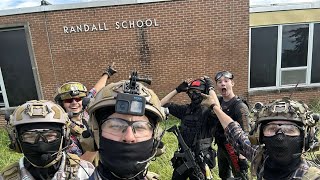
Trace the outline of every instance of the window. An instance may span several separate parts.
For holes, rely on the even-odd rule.
[[[251,61],[250,68],[251,66],[250,77],[250,88],[270,86],[276,86],[276,76],[277,54],[277,43],[278,31],[277,27],[265,27],[263,28],[255,28],[251,30]],[[268,76],[265,75],[268,74]]]
[[[298,82],[301,87],[301,85],[309,86],[320,82],[320,74],[316,72],[320,67],[320,24],[312,24],[302,24],[282,25],[266,27],[251,28],[250,63],[250,89],[269,88],[277,88],[295,86]]]
[[[2,73],[1,68],[0,69],[0,108],[7,107],[8,107],[8,102],[6,92],[4,85]]]
[[[320,67],[320,24],[314,24],[313,44],[312,58],[312,62],[311,79],[311,83],[320,83],[320,73],[318,72]]]
[[[7,107],[12,106],[10,107],[17,106],[24,103],[29,100],[38,99],[38,95],[32,68],[26,36],[25,27],[15,28],[0,29],[0,67],[2,72],[2,76],[0,80],[1,89],[0,100],[0,105]],[[7,103],[4,102],[7,101]]]

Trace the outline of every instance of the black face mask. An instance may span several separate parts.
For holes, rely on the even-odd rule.
[[[46,166],[48,164],[57,158],[57,154],[51,155],[59,151],[61,142],[61,139],[56,140],[56,141],[48,143],[41,141],[35,144],[33,144],[21,142],[21,145],[22,151],[27,160],[31,163],[37,166],[42,167]]]
[[[193,92],[192,93],[188,93],[189,98],[190,98],[192,103],[195,104],[200,104],[202,102],[203,98],[201,94],[202,93]]]
[[[44,167],[45,166],[51,162],[56,159],[58,154],[52,155],[53,154],[59,151],[61,143],[61,141],[64,139],[60,137],[60,138],[52,142],[48,143],[47,143],[43,141],[38,141],[37,143],[33,144],[28,143],[20,141],[21,148],[24,155],[27,160],[32,164],[40,167]],[[20,125],[22,126],[18,128],[18,135],[19,135],[26,131],[34,129],[48,129],[55,130],[61,132],[62,127],[60,124],[52,123],[33,123],[35,124],[30,124]]]
[[[100,157],[100,161],[103,165],[105,167],[110,171],[117,177],[129,179],[133,178],[137,175],[143,173],[148,162],[143,162],[152,156],[153,152],[153,137],[149,140],[141,142],[130,144],[111,140],[100,136],[100,146],[99,151]],[[98,172],[102,174],[104,172]]]
[[[291,137],[286,135],[282,133],[280,133],[270,137],[263,137],[263,141],[265,145],[267,155],[269,155],[270,160],[280,165],[287,165],[294,161],[295,161],[300,158],[302,152],[303,144],[303,139],[302,135],[295,137]]]

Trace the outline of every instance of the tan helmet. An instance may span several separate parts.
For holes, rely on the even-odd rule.
[[[67,122],[69,121],[67,113],[63,109],[62,107],[58,105],[51,101],[43,100],[37,101],[39,100],[31,100],[17,107],[13,113],[10,118],[6,127],[8,132],[11,143],[9,147],[17,152],[21,153],[21,149],[18,136],[17,130],[17,126],[22,125],[36,123],[48,123],[46,122],[62,124],[62,134],[64,138],[61,142],[60,151],[64,145],[68,144],[69,136],[69,131],[66,126]],[[57,161],[54,161],[49,164],[45,166],[48,167],[55,163]],[[61,153],[57,156],[56,160],[61,159]]]
[[[305,140],[305,150],[309,149],[311,145],[309,144],[317,143],[319,142],[310,142],[316,139],[313,138],[315,137],[314,132],[314,128],[319,118],[318,114],[314,114],[308,107],[306,104],[300,101],[295,101],[288,98],[283,98],[271,102],[271,103],[264,105],[261,103],[256,103],[253,109],[253,119],[254,124],[253,131],[255,138],[250,138],[257,140],[257,144],[261,142],[262,134],[261,125],[269,122],[277,120],[284,121],[289,121],[294,122],[304,130]],[[255,145],[254,141],[251,142]]]
[[[101,90],[97,94],[94,99],[92,99],[88,107],[88,111],[90,116],[89,124],[94,132],[94,136],[98,147],[99,147],[99,123],[95,117],[95,113],[98,109],[103,108],[107,108],[109,115],[115,112],[116,100],[117,96],[121,93],[126,94],[129,88],[130,81],[123,80],[116,83],[112,83],[106,86]],[[156,131],[160,130],[159,129],[159,122],[165,119],[166,115],[164,109],[161,105],[160,101],[157,95],[150,89],[144,86],[142,83],[136,82],[136,91],[137,95],[145,97],[146,101],[145,108],[145,114],[153,115],[156,126]],[[155,132],[155,139],[159,138],[159,133]]]
[[[77,97],[86,97],[87,92],[87,88],[82,84],[78,82],[69,82],[62,85],[62,86],[58,88],[56,93],[54,99],[56,102],[61,102],[62,100],[69,99]]]

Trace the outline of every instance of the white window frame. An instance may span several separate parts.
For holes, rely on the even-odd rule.
[[[314,25],[314,24],[318,24],[320,22],[313,22],[311,23],[306,23],[284,24],[276,25],[264,26],[250,27],[250,31],[249,36],[250,34],[249,45],[249,60],[248,81],[248,86],[249,92],[260,90],[266,90],[285,89],[294,88],[296,84],[285,85],[281,85],[281,75],[283,71],[288,71],[306,69],[306,83],[302,83],[300,82],[298,86],[301,87],[319,87],[320,83],[311,83],[312,58],[313,47]],[[277,59],[276,82],[276,86],[263,87],[251,88],[250,87],[251,81],[250,83],[251,59],[251,30],[256,28],[271,27],[276,27],[274,26],[278,27],[277,49]],[[290,25],[301,25],[299,24],[304,24],[309,25],[308,47],[307,60],[307,66],[293,67],[285,68],[281,68],[281,64],[282,48],[282,34],[283,26]]]
[[[0,103],[0,105],[6,107],[4,108],[9,108],[9,103],[7,97],[5,86],[3,79],[1,68],[0,66],[0,88],[1,86],[0,95],[3,97],[4,103]]]

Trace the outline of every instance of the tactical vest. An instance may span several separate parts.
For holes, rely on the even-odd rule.
[[[93,134],[90,130],[87,122],[84,118],[83,120],[82,120],[87,132],[90,136],[85,138],[85,137],[82,136],[84,135],[79,135],[77,136],[82,148],[85,151],[83,152],[88,151],[93,151],[91,152],[95,151],[95,146]]]
[[[246,102],[244,102],[241,98],[237,97],[233,99],[232,100],[232,101],[228,107],[224,109],[222,109],[224,113],[225,113],[234,120],[236,119],[235,110],[235,108],[238,104],[243,102],[244,103],[248,106]],[[220,146],[224,146],[225,141],[226,143],[226,138],[224,134],[224,130],[221,124],[222,123],[218,123],[216,128],[215,135],[215,143],[219,145]],[[223,97],[219,96],[221,97],[218,97],[220,104],[222,103]]]
[[[4,168],[0,173],[0,180],[18,180],[22,179],[21,175],[22,175],[18,161]],[[79,168],[79,163],[80,159],[77,155],[73,154],[68,154],[66,164],[65,171],[67,179],[76,179]],[[34,177],[30,177],[31,179]]]
[[[206,130],[205,123],[205,119],[206,120],[204,116],[207,110],[209,110],[202,106],[198,108],[195,108],[193,112],[189,106],[187,110],[186,114],[182,120],[181,122],[180,129],[183,138],[188,147],[194,150],[195,145],[197,141],[198,140],[202,139],[206,136],[204,134]]]
[[[71,120],[68,124],[68,127],[72,128],[71,129],[71,133],[76,136],[81,146],[82,147],[80,147],[83,152],[90,151],[92,152],[96,150],[95,146],[93,134],[90,130],[88,125],[87,120],[85,117],[86,115],[84,114],[82,118],[82,124],[84,125],[79,125]]]

